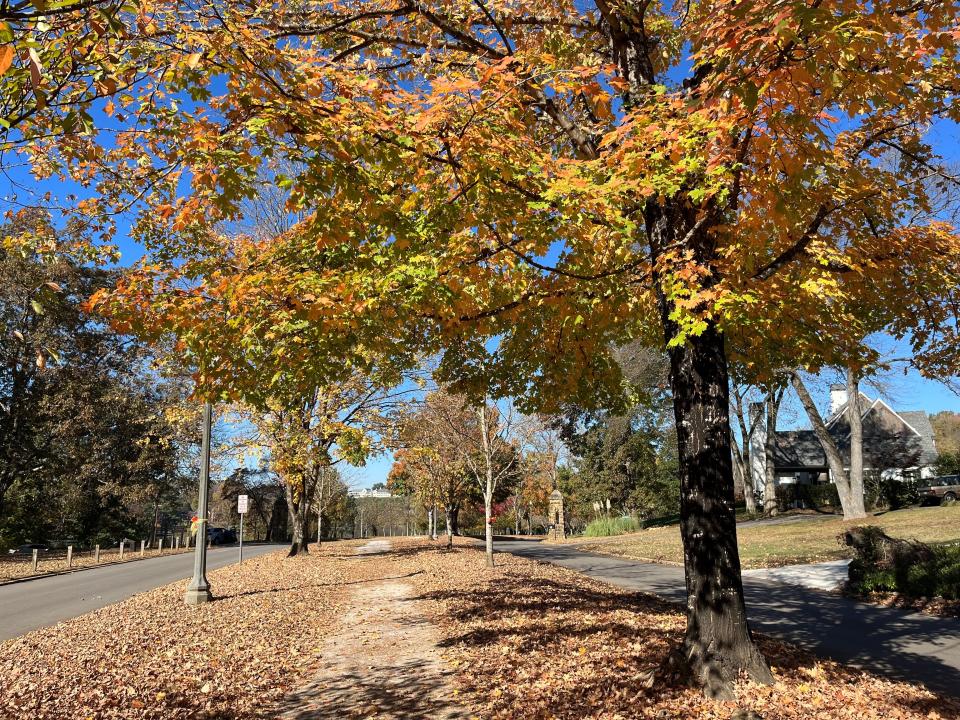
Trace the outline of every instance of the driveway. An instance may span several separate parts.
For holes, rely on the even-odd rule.
[[[52,625],[56,623],[126,599],[135,594],[191,577],[193,573],[194,553],[185,553],[123,563],[0,586],[0,641],[15,637],[40,627]],[[208,549],[207,563],[208,571],[235,563],[238,557],[238,549],[234,547]],[[250,558],[277,550],[284,546],[272,545],[244,545],[244,558]],[[216,596],[215,584],[211,589]]]
[[[744,585],[751,627],[762,633],[802,646],[817,655],[897,679],[923,684],[940,693],[960,697],[960,619],[934,617],[855,602],[834,594],[757,577],[744,576]],[[503,541],[495,543],[497,550],[557,564],[624,588],[653,593],[670,600],[685,604],[684,575],[681,567],[641,562],[583,552],[572,546],[543,544],[538,541]]]

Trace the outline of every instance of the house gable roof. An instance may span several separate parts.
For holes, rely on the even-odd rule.
[[[932,465],[937,457],[933,431],[928,415],[923,411],[896,411],[881,399],[872,400],[860,392],[863,423],[864,462],[867,467],[919,467]],[[826,466],[826,456],[813,430],[777,431],[774,455],[775,466],[782,468],[822,468]],[[849,464],[850,448],[850,431],[846,416],[847,404],[843,404],[827,421],[828,430],[837,445],[845,464]]]
[[[812,467],[823,468],[827,467],[826,456],[818,439],[813,430],[798,430],[796,431],[778,431],[775,438],[774,451],[774,466],[780,468],[799,468]]]

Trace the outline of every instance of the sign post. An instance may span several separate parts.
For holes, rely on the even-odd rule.
[[[246,514],[248,510],[248,495],[238,495],[238,512],[240,516],[239,547],[239,563],[242,564],[242,559],[243,555],[242,551],[243,545],[243,520],[244,514]]]

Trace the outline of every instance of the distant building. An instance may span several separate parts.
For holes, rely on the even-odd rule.
[[[390,491],[382,489],[372,490],[372,489],[348,490],[348,496],[352,498],[388,498],[393,497]]]
[[[927,478],[935,475],[933,468],[937,458],[933,429],[927,413],[920,410],[896,411],[881,399],[873,400],[860,392],[860,405],[863,421],[863,448],[864,470],[878,472],[887,477],[903,478],[910,477]],[[813,429],[776,431],[773,458],[777,485],[831,483],[827,460],[821,444]],[[844,461],[845,467],[849,467],[850,449],[850,429],[846,414],[848,402],[846,386],[837,384],[830,388],[830,413],[825,423]],[[767,429],[762,403],[753,403],[750,416],[757,427],[751,439],[751,464],[755,486],[761,492],[765,474]]]

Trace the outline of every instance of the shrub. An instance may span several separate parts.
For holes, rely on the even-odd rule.
[[[780,510],[783,511],[797,507],[812,508],[830,507],[835,508],[840,506],[838,493],[836,487],[833,483],[824,483],[822,484],[809,484],[781,485],[777,487],[777,499]]]
[[[584,535],[591,537],[601,537],[619,535],[631,532],[635,532],[641,529],[641,523],[635,518],[631,516],[611,518],[601,518],[588,523],[584,531]]]
[[[852,528],[841,536],[842,541],[854,549],[855,556],[849,567],[849,588],[858,594],[879,591],[897,592],[909,598],[930,597],[942,597],[949,600],[960,600],[960,544],[929,546],[921,543],[894,539],[886,535],[881,528],[873,526]]]
[[[920,482],[917,478],[907,477],[901,479],[893,478],[882,478],[873,473],[867,472],[865,476],[865,503],[867,507],[878,508],[900,509],[920,502],[919,492]]]

